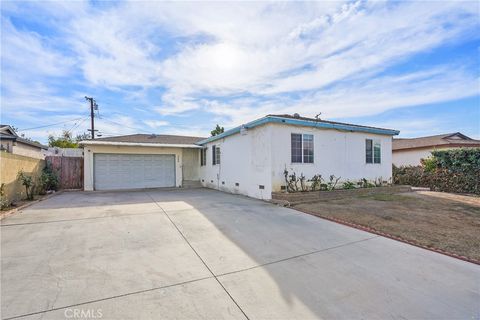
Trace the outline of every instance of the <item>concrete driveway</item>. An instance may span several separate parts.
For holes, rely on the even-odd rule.
[[[408,318],[413,319],[477,319],[480,314],[480,267],[475,265],[327,221],[286,208],[281,208],[261,201],[205,189],[185,190],[154,190],[130,192],[80,192],[64,193],[34,205],[2,221],[1,232],[1,303],[2,319],[77,319],[81,318],[124,319],[219,319],[223,318],[254,319],[358,319]]]

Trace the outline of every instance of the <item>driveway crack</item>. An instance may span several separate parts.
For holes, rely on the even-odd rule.
[[[247,320],[251,320],[250,319],[245,312],[224,286],[214,273],[191,244],[186,237],[170,217],[168,214],[148,192],[146,193],[159,208],[160,208],[171,223],[176,229],[182,237],[184,240],[194,252],[207,269],[211,274],[213,278],[214,278],[223,289],[233,302],[238,308],[240,310]]]

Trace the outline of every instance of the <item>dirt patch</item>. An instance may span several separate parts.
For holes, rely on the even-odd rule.
[[[363,195],[341,199],[321,201],[313,203],[299,204],[293,207],[310,212],[322,217],[338,219],[370,228],[426,246],[435,248],[475,260],[480,262],[480,198],[446,193],[418,191],[409,193],[395,194],[383,194]]]

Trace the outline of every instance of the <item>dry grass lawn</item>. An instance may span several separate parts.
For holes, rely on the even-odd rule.
[[[378,194],[304,204],[298,204],[294,208],[307,210],[319,216],[341,219],[345,221],[368,227],[424,245],[464,256],[480,262],[480,197],[475,197],[435,192],[419,191],[415,192],[396,194]]]

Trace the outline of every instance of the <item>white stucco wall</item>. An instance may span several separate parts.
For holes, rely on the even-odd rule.
[[[385,181],[390,180],[392,173],[392,137],[383,135],[340,131],[327,129],[317,129],[306,127],[277,124],[268,124],[248,130],[246,135],[236,134],[207,144],[207,165],[200,168],[200,178],[204,186],[234,193],[238,193],[261,199],[271,199],[271,191],[279,191],[284,184],[284,173],[285,166],[290,172],[295,171],[299,176],[302,172],[308,179],[319,173],[326,179],[332,174],[345,180],[359,180],[363,178],[373,180],[381,177]],[[314,134],[314,164],[291,163],[291,133]],[[365,159],[365,139],[379,140],[381,144],[381,164],[366,164]],[[221,149],[221,164],[212,166],[212,145],[218,145]],[[259,185],[263,185],[265,189],[259,189]],[[237,188],[234,183],[240,183]]]
[[[421,159],[427,158],[431,156],[431,152],[435,148],[422,148],[424,149],[403,150],[393,151],[393,164],[398,167],[403,166],[417,166],[421,164]]]
[[[247,135],[237,134],[206,144],[207,150],[206,166],[200,167],[199,173],[201,184],[207,187],[229,192],[242,194],[261,199],[271,199],[271,140],[270,127],[266,126],[261,126],[248,130]],[[221,163],[218,165],[212,165],[212,145],[220,146],[221,152]],[[265,189],[260,189],[261,184]]]
[[[182,152],[182,148],[154,147],[144,147],[122,146],[102,146],[86,145],[84,148],[84,190],[90,191],[94,189],[93,168],[93,155],[96,153],[106,153],[129,154],[171,154],[175,155],[175,166],[176,186],[182,186],[182,163],[183,159]]]
[[[327,181],[330,175],[341,177],[341,181],[355,181],[365,178],[369,180],[374,180],[378,178],[388,181],[392,175],[392,136],[355,132],[349,132],[327,129],[320,129],[308,127],[291,126],[276,124],[270,124],[272,137],[272,151],[274,155],[272,159],[272,191],[280,191],[281,186],[285,185],[284,171],[285,167],[290,173],[294,171],[299,177],[302,173],[308,180],[316,174],[320,174]],[[314,164],[291,163],[291,155],[290,142],[292,133],[305,134],[314,134]],[[365,139],[378,140],[381,144],[381,164],[366,164]]]

